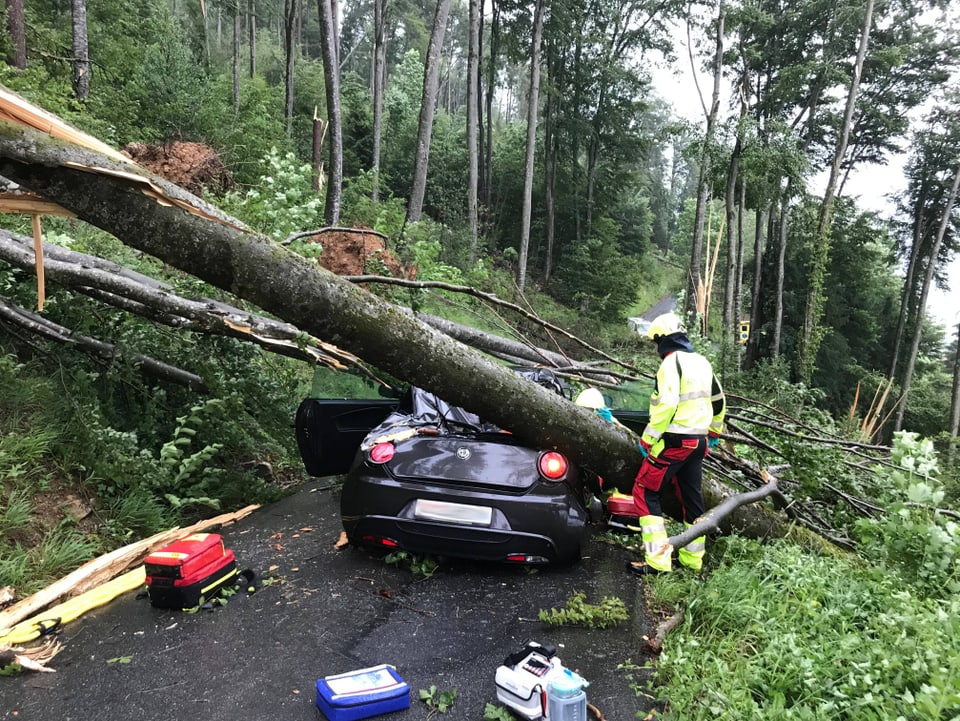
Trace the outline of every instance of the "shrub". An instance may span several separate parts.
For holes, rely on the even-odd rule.
[[[960,601],[955,594],[942,599],[920,598],[897,575],[850,560],[812,557],[784,540],[767,545],[735,537],[720,540],[715,547],[723,556],[719,567],[701,584],[679,575],[657,581],[658,594],[665,599],[688,598],[686,622],[668,638],[655,675],[669,704],[666,718],[686,721],[807,719],[820,721],[897,719],[910,721],[952,719],[960,712]]]

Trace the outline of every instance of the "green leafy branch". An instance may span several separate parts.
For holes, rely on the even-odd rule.
[[[588,604],[584,592],[575,592],[567,601],[565,607],[561,609],[539,610],[539,620],[543,623],[550,625],[581,625],[591,628],[605,628],[619,624],[629,618],[624,602],[620,599],[615,597],[604,597],[598,605]]]

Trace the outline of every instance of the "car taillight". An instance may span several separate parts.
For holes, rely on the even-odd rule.
[[[385,463],[389,461],[393,458],[395,452],[395,448],[393,444],[388,442],[383,442],[374,446],[369,453],[370,460],[376,463]]]
[[[546,478],[550,480],[558,480],[563,478],[566,474],[568,467],[567,459],[561,454],[557,452],[544,452],[539,459],[539,469],[541,474]]]
[[[364,542],[376,544],[387,547],[398,547],[399,545],[395,540],[384,537],[369,535],[361,537]]]
[[[505,560],[512,563],[546,564],[550,561],[546,557],[538,555],[531,555],[520,553],[513,554],[508,554]]]

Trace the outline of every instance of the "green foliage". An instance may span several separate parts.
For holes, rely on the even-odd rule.
[[[597,628],[601,629],[617,625],[629,618],[625,605],[621,599],[614,597],[604,597],[598,606],[586,602],[586,595],[582,592],[575,592],[567,601],[563,609],[540,609],[538,616],[540,621],[548,625],[580,625],[590,628]]]
[[[415,554],[405,551],[396,551],[385,555],[384,560],[389,564],[401,568],[407,568],[415,577],[426,578],[430,578],[440,567],[442,559],[436,556]]]
[[[0,549],[0,585],[13,587],[28,593],[43,587],[44,583],[42,579],[38,579],[34,571],[31,558],[21,544],[4,544]]]
[[[262,172],[261,160],[269,155],[272,148],[277,148],[282,155],[293,149],[283,121],[284,94],[282,86],[270,86],[260,77],[241,79],[240,102],[239,113],[234,113],[232,105],[228,100],[232,97],[233,87],[232,74],[214,77],[211,83],[210,95],[221,100],[203,107],[198,122],[203,129],[205,142],[216,149],[238,183],[242,185],[256,185]]]
[[[120,137],[147,142],[162,142],[184,138],[203,138],[202,116],[204,108],[214,102],[208,79],[193,53],[180,41],[179,33],[173,32],[164,42],[147,48],[142,63],[138,65],[129,81],[115,97],[111,94],[110,101],[118,101],[117,107],[129,109],[130,115],[122,118]]]
[[[960,603],[955,596],[922,600],[900,576],[844,559],[815,557],[784,541],[763,544],[730,536],[717,542],[716,549],[722,556],[720,565],[702,583],[675,574],[658,582],[657,592],[664,601],[687,600],[687,621],[669,636],[655,670],[660,693],[671,701],[665,718],[686,721],[812,719],[823,721],[873,719],[906,719],[926,721],[955,718],[960,709]]]
[[[15,531],[25,528],[32,518],[33,507],[30,496],[27,492],[15,490],[8,495],[0,512],[0,536],[10,537]]]
[[[559,299],[570,304],[579,305],[581,312],[606,319],[626,320],[626,310],[634,304],[641,277],[641,265],[639,259],[622,253],[618,244],[619,227],[611,220],[603,219],[596,224],[596,234],[582,243],[570,249],[556,270],[556,281],[551,287]]]
[[[299,162],[291,151],[283,153],[273,147],[260,162],[262,171],[255,185],[244,190],[230,191],[224,196],[223,205],[226,210],[255,229],[279,241],[298,231],[315,228],[323,224],[323,200],[312,190],[312,172],[310,164]]]
[[[430,710],[426,719],[432,718],[437,714],[445,714],[451,709],[455,701],[457,694],[457,688],[439,691],[436,685],[432,685],[427,689],[420,689],[419,694],[419,698]]]
[[[29,550],[28,555],[36,576],[35,582],[41,579],[52,580],[62,576],[78,567],[95,556],[99,549],[96,545],[86,538],[83,533],[66,521],[57,526],[52,532],[46,535],[39,545]]]
[[[883,481],[878,490],[878,499],[889,506],[888,511],[880,517],[861,520],[857,525],[864,554],[898,573],[919,596],[940,597],[946,592],[960,594],[960,524],[939,509],[946,493],[937,479],[938,463],[932,441],[909,432],[895,433],[892,459],[900,468],[892,471],[885,467],[878,468],[877,473]]]
[[[514,721],[515,718],[508,709],[502,706],[497,706],[487,702],[484,711],[483,721]]]
[[[347,226],[360,227],[368,227],[383,233],[389,237],[398,238],[403,230],[406,216],[406,204],[404,199],[392,196],[387,189],[381,187],[378,202],[371,199],[375,178],[373,170],[345,180],[342,201],[341,221]]]

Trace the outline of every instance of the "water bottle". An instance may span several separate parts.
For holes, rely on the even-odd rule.
[[[564,668],[562,672],[553,677],[548,684],[547,693],[547,720],[552,721],[587,721],[587,704],[586,695],[583,689],[586,684],[585,680],[578,675],[568,669]]]

